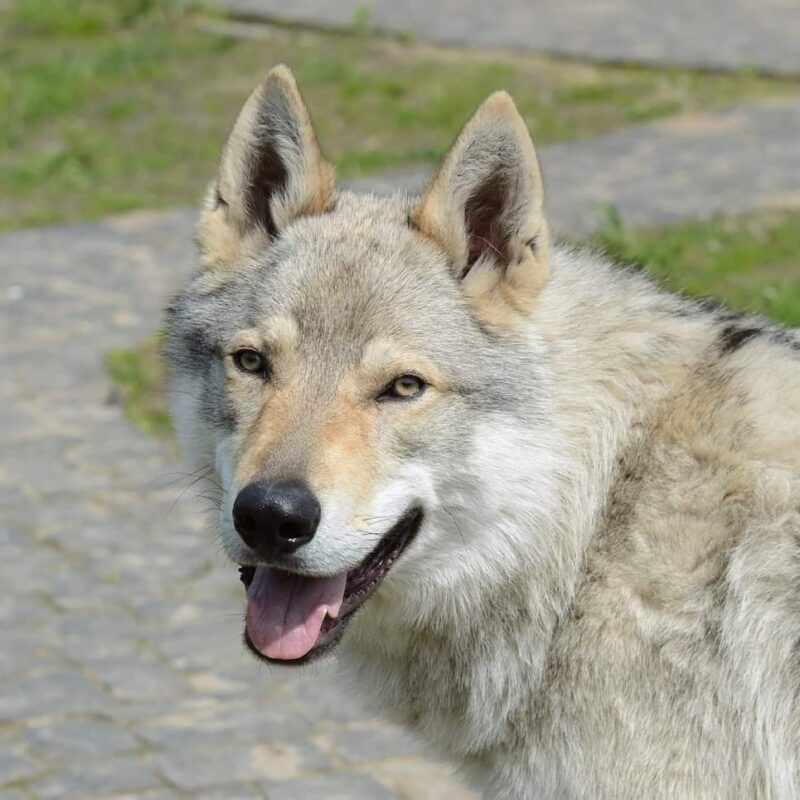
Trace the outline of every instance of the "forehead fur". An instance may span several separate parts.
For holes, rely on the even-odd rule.
[[[384,333],[395,312],[403,311],[406,304],[416,301],[419,313],[426,314],[426,304],[461,307],[459,292],[449,274],[444,256],[437,247],[409,227],[406,222],[409,205],[404,198],[381,198],[343,193],[332,212],[303,219],[288,228],[265,254],[261,270],[263,278],[273,284],[274,290],[265,311],[275,305],[290,306],[308,325],[316,321],[325,324],[355,316],[361,326],[369,327],[374,314],[380,314],[380,328],[374,332]],[[312,313],[323,306],[333,313],[321,320]],[[402,316],[403,328],[407,327],[408,317]]]
[[[385,198],[341,192],[331,212],[296,220],[258,254],[228,273],[220,284],[210,275],[201,273],[178,304],[191,315],[200,315],[205,332],[214,331],[222,344],[240,335],[243,330],[263,330],[291,319],[298,328],[292,333],[301,347],[310,343],[319,351],[320,345],[361,348],[374,337],[390,337],[412,345],[417,341],[446,353],[450,343],[445,318],[461,324],[452,327],[459,340],[479,333],[440,249],[406,224],[410,201],[404,197]]]

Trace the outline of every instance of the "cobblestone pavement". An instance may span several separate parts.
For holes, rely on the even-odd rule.
[[[240,647],[242,596],[235,571],[209,542],[203,527],[202,501],[169,448],[133,430],[113,403],[101,359],[108,349],[133,343],[157,327],[161,302],[191,268],[193,211],[139,213],[103,222],[0,235],[0,586],[0,796],[5,799],[106,797],[297,800],[468,797],[444,768],[428,762],[419,743],[374,720],[338,691],[327,667],[291,676],[260,668]],[[782,102],[636,129],[596,140],[546,148],[541,155],[551,192],[551,215],[557,228],[580,232],[594,224],[596,207],[612,201],[635,222],[650,222],[766,203],[800,204],[800,103]]]
[[[800,74],[800,4],[795,0],[677,0],[667,3],[660,0],[562,0],[556,3],[545,0],[449,0],[440,3],[427,0],[336,0],[217,0],[218,4],[236,14],[267,20],[348,28],[365,21],[379,29],[441,42],[491,46],[510,46],[591,59],[677,65],[727,69],[756,68],[779,74]]]

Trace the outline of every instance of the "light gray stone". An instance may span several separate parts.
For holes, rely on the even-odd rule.
[[[32,717],[48,717],[70,713],[83,713],[100,710],[108,705],[108,698],[81,674],[65,668],[59,671],[50,672],[34,677],[25,677],[6,684],[0,696],[0,718],[16,720]]]
[[[115,794],[106,798],[102,798],[102,800],[182,800],[181,795],[170,789],[156,789],[149,791],[133,793]],[[93,800],[101,800],[101,798],[96,798]]]
[[[414,756],[423,754],[423,747],[420,742],[395,727],[373,725],[365,728],[338,730],[335,735],[330,737],[337,756],[344,762],[351,764],[374,760],[404,756]]]
[[[0,786],[33,778],[44,771],[43,766],[23,753],[17,748],[4,748],[0,755]]]
[[[163,750],[155,755],[155,762],[159,769],[171,783],[187,791],[230,783],[241,783],[270,780],[287,780],[308,771],[328,766],[327,758],[310,743],[300,741],[277,743],[267,741],[255,743],[221,741],[213,744],[183,746],[179,748]]]
[[[72,758],[103,757],[137,749],[141,745],[132,735],[122,728],[109,722],[102,722],[90,719],[69,719],[55,722],[44,722],[30,725],[25,735],[32,749],[47,754],[49,758],[68,760]]]
[[[120,756],[103,759],[85,758],[67,765],[56,772],[30,785],[34,795],[43,800],[84,800],[99,796],[128,793],[138,796],[148,790],[160,788],[160,779],[142,758],[134,756]]]
[[[262,792],[255,788],[248,786],[227,785],[223,788],[219,788],[196,792],[192,796],[192,800],[264,800],[265,796]]]
[[[263,19],[348,29],[361,24],[404,35],[410,34],[431,40],[485,46],[523,48],[592,59],[719,68],[737,70],[750,67],[791,75],[800,73],[800,6],[792,0],[742,0],[734,4],[723,0],[674,0],[668,6],[657,0],[613,0],[589,5],[583,0],[568,0],[558,3],[516,0],[498,0],[490,4],[472,0],[447,0],[433,4],[424,0],[343,0],[332,4],[321,0],[218,0],[219,5],[234,13]]]
[[[187,705],[163,718],[149,719],[137,727],[137,733],[153,746],[178,748],[190,745],[212,744],[216,741],[228,741],[251,742],[261,740],[276,742],[304,742],[312,735],[315,725],[307,717],[279,701],[260,699],[256,702],[243,700],[240,695],[230,699],[217,699],[205,698],[201,706],[193,708]],[[209,680],[209,676],[204,676],[204,681]]]
[[[111,693],[115,698],[126,701],[138,701],[179,695],[185,687],[185,681],[171,669],[139,653],[137,657],[102,661],[93,660],[91,664],[91,672],[108,686]]]
[[[2,795],[2,800],[31,800],[31,795],[27,792],[17,788],[4,788]]]
[[[382,784],[366,774],[354,772],[338,772],[279,783],[269,782],[263,785],[269,800],[396,800],[397,796]]]

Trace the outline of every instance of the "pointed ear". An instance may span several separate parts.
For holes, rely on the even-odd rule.
[[[264,81],[250,96],[239,115],[223,150],[217,178],[209,188],[201,213],[197,236],[204,267],[228,267],[242,256],[256,252],[296,217],[325,212],[332,203],[335,181],[333,168],[322,157],[309,116],[292,73],[287,67],[280,65],[271,70]]]
[[[547,277],[549,261],[548,231],[543,212],[543,185],[535,151],[524,122],[508,93],[498,91],[486,100],[467,123],[442,161],[411,217],[411,224],[438,243],[447,255],[466,292],[489,318],[496,320],[507,319],[509,312],[527,312]]]

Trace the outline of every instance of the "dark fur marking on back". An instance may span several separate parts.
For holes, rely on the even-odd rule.
[[[721,353],[732,353],[739,349],[749,340],[764,333],[763,329],[756,327],[741,327],[737,325],[728,325],[723,329],[720,339]]]
[[[792,333],[791,331],[782,330],[775,332],[772,338],[779,344],[787,347],[795,351],[800,352],[800,336]]]
[[[732,310],[726,307],[718,301],[712,298],[693,298],[680,295],[685,302],[673,310],[673,314],[678,317],[688,318],[700,316],[712,315],[720,322],[724,322],[731,323],[745,318],[747,315],[742,312]]]

